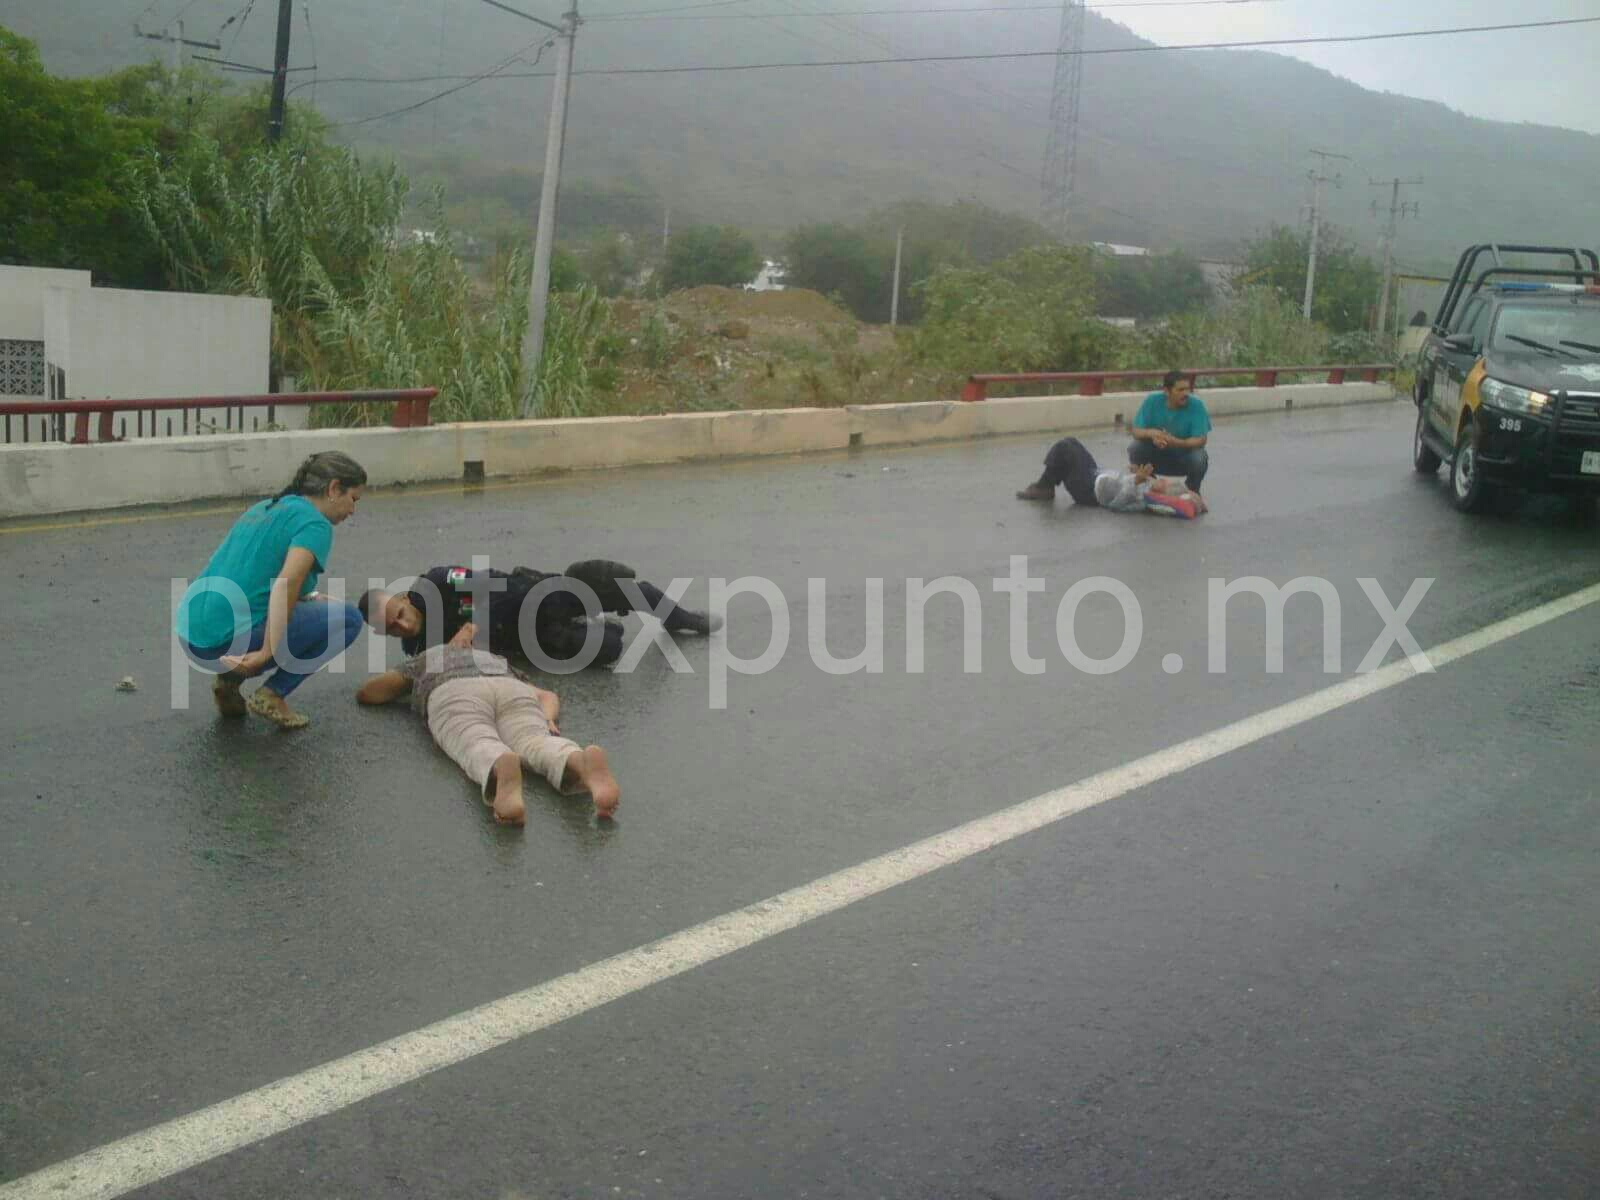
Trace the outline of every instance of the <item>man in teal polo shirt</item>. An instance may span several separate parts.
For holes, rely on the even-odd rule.
[[[1152,393],[1144,400],[1131,425],[1134,439],[1129,450],[1129,461],[1134,466],[1150,464],[1160,476],[1184,475],[1189,490],[1199,492],[1209,464],[1206,446],[1211,425],[1208,413],[1199,398],[1193,395],[1190,381],[1181,373],[1175,370],[1167,373],[1163,381],[1163,390]]]

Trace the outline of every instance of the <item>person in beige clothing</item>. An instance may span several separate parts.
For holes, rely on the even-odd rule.
[[[360,703],[371,705],[386,704],[410,693],[414,709],[423,716],[435,741],[482,789],[485,800],[500,823],[522,825],[526,819],[521,776],[525,767],[540,774],[564,794],[588,791],[601,818],[611,818],[620,800],[620,789],[609,768],[605,751],[595,744],[584,748],[558,734],[559,698],[516,673],[502,657],[472,647],[476,627],[469,622],[447,644],[435,646],[368,680],[356,694]]]

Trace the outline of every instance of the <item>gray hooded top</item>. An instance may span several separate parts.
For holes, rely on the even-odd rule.
[[[1115,512],[1141,512],[1145,510],[1145,497],[1150,488],[1152,481],[1139,482],[1132,472],[1104,471],[1097,474],[1094,484],[1094,492],[1096,499],[1102,507]]]

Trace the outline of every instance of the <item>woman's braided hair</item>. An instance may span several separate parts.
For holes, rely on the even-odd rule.
[[[338,451],[327,451],[311,455],[301,463],[290,483],[272,498],[272,504],[288,496],[315,496],[324,494],[331,483],[338,482],[346,489],[365,485],[367,481],[366,471],[350,456]]]

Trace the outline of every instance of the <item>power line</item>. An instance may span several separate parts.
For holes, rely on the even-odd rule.
[[[1255,48],[1289,45],[1352,43],[1547,28],[1600,22],[1600,17],[1584,17],[1494,25],[1453,27],[1385,33],[1295,38],[1083,49],[1076,52],[1083,56],[1093,56],[1200,50]],[[984,61],[1059,57],[1059,50],[884,58],[667,67],[615,68],[590,68],[573,72],[577,75],[645,75],[728,72],[776,69],[824,68],[938,62]],[[402,84],[456,80],[550,78],[554,72],[510,72],[493,70],[473,75],[457,74],[389,77],[363,76],[323,78],[324,83]]]
[[[522,55],[542,39],[534,40],[490,70],[471,77],[456,86],[437,93],[413,104],[368,117],[332,124],[334,128],[363,125],[414,111],[491,77],[512,77],[501,74],[505,69],[520,60]],[[543,39],[532,66],[537,65],[545,49],[553,43],[553,39]],[[548,77],[553,72],[519,73],[517,77]]]
[[[749,2],[746,0],[714,0],[708,3],[701,3],[662,9],[627,10],[602,19],[627,19],[633,16],[673,13],[702,9],[727,7],[736,4]],[[596,18],[586,18],[586,20],[593,20]]]
[[[540,25],[557,32],[562,32],[561,27],[545,20],[512,7],[498,0],[480,0],[485,4],[523,19]]]
[[[248,0],[242,10],[231,17],[220,27],[215,39],[220,43],[222,39],[222,35],[230,25],[238,21],[238,26],[228,47],[226,53],[230,58],[236,48],[239,37],[255,5],[256,0]]]
[[[796,15],[816,17],[840,17],[1017,12],[1026,11],[1059,11],[1060,4],[1025,4],[1015,5],[839,10],[819,10]],[[636,13],[617,13],[586,18],[591,22],[754,20],[782,19],[792,14],[778,13],[757,13],[680,15],[652,15],[656,13],[681,13],[682,9],[642,10]],[[1125,2],[1084,5],[1089,10],[1132,8],[1178,8],[1270,3],[1280,3],[1284,0],[1125,0]],[[748,0],[724,0],[724,4],[743,3]],[[710,5],[695,5],[688,8],[714,7]]]
[[[1015,122],[1018,110],[1027,110],[1034,107],[1033,102],[1022,98],[991,82],[980,80],[973,74],[963,71],[963,75],[974,87],[960,93],[970,105],[987,108],[998,113],[1008,121]],[[852,22],[837,19],[837,15],[823,10],[800,9],[788,0],[779,0],[785,7],[793,9],[796,15],[817,15],[831,18],[829,23],[852,37],[858,37],[880,46],[886,51],[893,51],[890,42],[882,36],[871,33]],[[939,90],[938,85],[926,84],[929,90],[950,91],[948,87]],[[1010,107],[996,103],[997,97],[1009,100]],[[925,81],[913,75],[912,82],[924,86]],[[981,139],[972,139],[981,144]]]
[[[962,92],[970,104],[991,109],[1014,121],[1017,109],[1026,109],[1032,106],[997,86],[989,85],[987,90],[1009,99],[1014,107],[1009,110],[997,104],[993,95],[985,94],[985,85],[963,69],[962,73],[977,89]],[[819,10],[802,9],[790,0],[778,0],[798,16],[813,14],[827,16],[829,26],[839,29],[848,36],[869,41],[892,53],[893,46],[886,38],[869,32],[853,22],[845,20]],[[987,143],[964,130],[973,145],[975,155],[1007,170],[1022,175],[1026,174],[1011,164],[1003,162],[987,152]],[[940,90],[921,77],[912,76],[910,82],[919,86],[926,86],[930,92]],[[794,36],[806,36],[787,29]]]
[[[1467,26],[1371,34],[1246,40],[1236,41],[1080,49],[1076,53],[1081,56],[1094,56],[1201,50],[1258,48],[1290,45],[1343,44],[1479,33],[1512,31],[1600,23],[1600,16],[1478,26]],[[621,75],[728,72],[758,70],[882,65],[908,63],[1009,60],[1060,57],[1059,50],[940,55],[802,62],[787,62],[646,68],[592,68],[574,73],[585,75]]]
[[[302,9],[307,33],[311,43],[312,71],[311,88],[312,86],[311,104],[315,107],[316,99],[317,67],[318,61],[317,47],[314,29],[312,25],[310,6],[310,0],[303,0]]]
[[[204,62],[219,66],[228,71],[270,76],[274,73],[272,69],[204,55],[194,55],[192,60]],[[315,70],[314,66],[287,67],[288,72],[295,73]],[[309,86],[314,80],[298,86]]]
[[[199,4],[202,0],[188,0],[175,15],[163,24],[163,28],[169,27],[186,16],[188,12]],[[145,17],[150,15],[160,5],[160,0],[153,0],[138,19],[141,23]]]
[[[442,72],[444,67],[447,31],[448,26],[447,22],[449,6],[449,0],[441,0],[439,35],[439,43],[436,70]],[[436,107],[433,111],[432,134],[433,149],[437,152],[439,136],[439,111]]]

